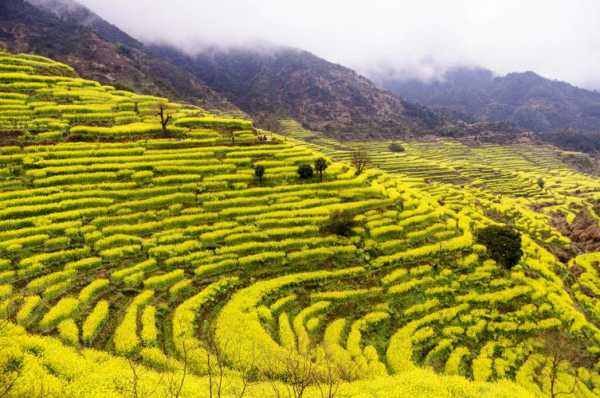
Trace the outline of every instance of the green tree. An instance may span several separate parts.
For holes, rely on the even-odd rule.
[[[314,171],[312,167],[308,164],[302,164],[298,167],[297,172],[298,174],[301,179],[308,179],[314,176]]]
[[[261,165],[256,165],[254,168],[254,173],[255,177],[259,180],[259,183],[262,183],[265,172],[265,167]]]
[[[391,152],[399,153],[400,152],[405,152],[405,148],[400,144],[395,142],[393,142],[388,147]]]
[[[485,245],[491,258],[509,270],[516,265],[523,255],[521,237],[519,232],[508,226],[494,226],[486,227],[477,231],[476,236],[478,243]]]
[[[328,166],[328,162],[323,158],[322,157],[315,160],[314,169],[318,172],[320,177],[320,181],[323,181],[323,174],[325,170],[326,170]]]

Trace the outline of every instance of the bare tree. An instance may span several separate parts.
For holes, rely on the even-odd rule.
[[[317,367],[310,355],[311,349],[301,353],[291,349],[285,357],[278,359],[285,374],[284,383],[280,386],[276,379],[272,381],[271,386],[276,397],[302,398],[308,387],[318,382]]]
[[[360,365],[353,361],[346,362],[342,363],[335,360],[333,354],[325,349],[323,358],[320,361],[325,372],[321,371],[320,379],[317,387],[319,390],[321,398],[350,398],[351,394],[343,394],[339,391],[343,382],[352,381],[358,379]]]
[[[123,397],[140,398],[139,392],[140,386],[140,379],[138,371],[137,365],[131,358],[127,358],[127,360],[131,374],[130,379],[125,383],[120,380],[115,380],[115,385],[116,389]]]
[[[224,358],[222,351],[227,351],[231,361],[235,363],[243,363],[250,357],[250,364],[241,366],[236,368],[242,385],[230,389],[229,393],[239,398],[243,398],[247,393],[251,386],[256,383],[259,379],[260,374],[256,366],[257,360],[257,350],[255,344],[253,344],[251,350],[246,346],[244,349],[228,350],[229,342],[224,343],[225,349],[219,348],[218,344],[214,344],[214,352],[217,352],[217,356]],[[242,357],[246,359],[242,362]]]
[[[149,390],[146,390],[147,386],[142,382],[147,381],[146,377],[146,371],[144,367],[135,362],[134,358],[127,358],[130,371],[130,378],[126,380],[116,379],[113,381],[116,391],[122,396],[128,398],[150,398],[154,396],[159,388],[163,383],[163,376],[161,375],[160,377]]]
[[[292,350],[285,358],[281,359],[282,366],[285,371],[285,375],[280,385],[275,380],[271,384],[272,389],[276,397],[298,398],[302,398],[309,387],[313,388],[317,390],[321,398],[347,398],[351,396],[347,395],[342,395],[340,390],[342,383],[346,380],[354,380],[356,376],[357,365],[353,363],[350,367],[346,364],[341,364],[337,362],[325,351],[324,356],[316,355],[317,349],[313,348],[301,353]]]
[[[189,370],[189,349],[187,344],[184,339],[181,346],[181,376],[177,381],[176,371],[171,372],[171,379],[169,383],[168,389],[168,393],[170,398],[181,398],[183,389]]]
[[[172,115],[166,113],[168,109],[166,104],[161,103],[160,105],[159,103],[158,109],[157,116],[159,116],[162,129],[163,133],[166,134],[167,132],[167,128],[168,124],[172,121]]]
[[[208,335],[206,340],[207,348],[206,359],[207,357],[207,369],[209,381],[209,397],[212,398],[214,397],[221,398],[222,396],[224,385],[224,377],[226,368],[224,351],[216,342],[210,330],[207,334]]]
[[[360,175],[370,164],[370,160],[367,152],[363,149],[359,149],[352,152],[352,156],[351,163],[355,167],[356,171],[356,175]]]
[[[550,396],[555,398],[561,395],[571,395],[575,390],[579,381],[578,368],[590,366],[593,361],[583,344],[567,335],[564,331],[558,330],[551,330],[544,333],[544,341],[543,352],[549,359]],[[559,390],[558,381],[560,374],[565,374],[570,375],[573,379],[573,385],[567,390]]]
[[[316,366],[307,353],[303,353],[299,355],[289,356],[287,360],[288,379],[287,381],[291,387],[294,398],[299,398],[303,397],[306,390],[310,385],[315,383],[318,381],[316,373]]]
[[[256,379],[256,374],[254,370],[250,369],[245,369],[240,372],[241,380],[241,385],[239,391],[236,392],[236,398],[243,398],[249,388],[253,383]]]
[[[324,380],[317,385],[320,393],[321,398],[334,398],[338,397],[338,394],[341,383],[340,373],[341,369],[332,361],[330,359],[327,355],[325,362],[326,371]]]
[[[247,393],[251,385],[255,383],[258,378],[256,367],[252,365],[237,369],[241,384],[239,387],[226,384],[225,373],[227,369],[227,357],[224,352],[230,353],[228,340],[218,345],[210,331],[206,339],[207,349],[206,355],[207,365],[207,374],[209,381],[209,397],[215,397],[219,398],[232,395],[238,398],[243,398]],[[244,351],[237,351],[239,356],[243,355],[252,359],[256,358],[256,352],[253,347],[252,352]]]

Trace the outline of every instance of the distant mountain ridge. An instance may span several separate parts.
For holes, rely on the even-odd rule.
[[[547,79],[533,72],[511,73],[504,76],[496,76],[489,70],[482,68],[461,68],[449,69],[441,79],[428,82],[383,77],[380,81],[383,87],[407,99],[435,109],[445,109],[466,114],[479,120],[492,122],[507,121],[519,127],[538,132],[546,133],[564,129],[571,129],[583,132],[600,132],[600,93],[576,87],[564,82]]]
[[[600,151],[600,93],[581,89],[566,83],[546,79],[532,72],[509,74],[500,78],[484,68],[455,68],[448,71],[443,79],[427,83],[388,76],[372,76],[380,86],[351,69],[327,61],[309,52],[289,47],[205,49],[193,55],[168,46],[142,43],[73,0],[3,0],[0,4],[0,45],[14,52],[32,52],[51,57],[74,66],[81,76],[147,94],[160,95],[229,113],[246,113],[256,119],[259,126],[278,130],[278,120],[292,118],[312,130],[324,132],[339,139],[363,139],[439,135],[488,139],[499,143],[510,142],[527,130],[536,132],[545,140],[565,148],[591,152]]]

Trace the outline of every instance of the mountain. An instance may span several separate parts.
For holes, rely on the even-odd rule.
[[[461,67],[448,70],[440,79],[429,82],[398,78],[380,78],[381,86],[407,99],[432,108],[449,110],[465,114],[479,120],[492,122],[507,121],[519,127],[542,133],[554,132],[563,129],[571,129],[581,132],[594,132],[600,130],[600,93],[579,88],[564,82],[547,79],[533,72],[511,73],[504,76],[496,76],[489,70],[481,68],[470,68]]]
[[[444,118],[420,105],[409,103],[389,92],[378,88],[371,81],[348,68],[324,60],[308,52],[290,48],[217,49],[212,48],[192,56],[171,47],[145,45],[73,0],[4,0],[0,6],[0,45],[15,52],[35,52],[73,65],[81,76],[124,88],[199,104],[210,109],[233,111],[241,109],[254,117],[260,126],[275,128],[280,118],[294,118],[308,128],[334,134],[340,138],[419,135],[433,131],[442,125]]]
[[[194,55],[189,55],[172,47],[157,45],[152,47],[153,53],[184,68],[252,116],[261,124],[273,128],[273,122],[279,118],[294,118],[310,129],[320,131],[343,138],[390,136],[404,136],[414,134],[422,134],[437,128],[442,124],[442,118],[424,107],[409,103],[387,91],[377,88],[374,83],[349,68],[329,62],[306,51],[287,47],[206,49]]]
[[[25,0],[29,3],[52,14],[60,19],[87,27],[109,42],[116,43],[139,49],[143,47],[141,43],[94,13],[86,7],[73,0]]]
[[[167,96],[176,99],[195,103],[210,109],[216,109],[233,112],[240,111],[222,96],[216,93],[188,72],[149,53],[144,45],[79,4],[70,0],[1,0],[0,5],[0,46],[14,52],[32,52],[50,57],[71,64],[82,77],[147,94]]]

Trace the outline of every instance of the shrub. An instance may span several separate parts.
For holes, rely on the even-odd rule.
[[[539,177],[537,181],[537,185],[538,185],[540,189],[544,189],[545,185],[545,182],[543,178],[541,177]]]
[[[314,176],[314,171],[312,167],[308,164],[302,164],[298,167],[297,172],[298,174],[301,179],[308,179]]]
[[[323,224],[320,230],[323,233],[333,234],[347,237],[353,235],[353,229],[359,225],[357,221],[354,219],[354,215],[350,212],[346,211],[334,211],[330,216],[328,220]]]
[[[265,173],[265,167],[261,165],[256,165],[254,169],[254,174],[255,176],[259,181],[261,184]]]
[[[405,148],[400,144],[395,142],[393,142],[388,147],[391,152],[399,153],[401,152],[405,152]]]
[[[521,234],[510,227],[506,226],[489,226],[478,231],[476,235],[477,242],[485,245],[491,258],[500,264],[509,269],[516,265],[519,261],[523,253],[521,246]]]

